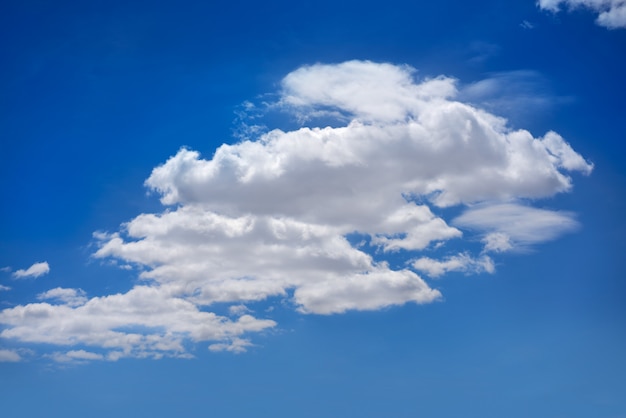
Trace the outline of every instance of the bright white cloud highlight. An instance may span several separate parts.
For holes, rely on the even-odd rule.
[[[51,270],[47,262],[39,262],[35,263],[25,270],[21,269],[14,272],[13,275],[16,278],[27,278],[29,277],[36,278],[46,274]]]
[[[574,228],[572,216],[504,202],[543,198],[572,189],[571,172],[591,173],[592,167],[561,137],[552,131],[541,138],[507,126],[506,120],[457,99],[456,80],[446,77],[419,79],[411,67],[352,60],[342,64],[305,66],[284,77],[278,102],[273,106],[312,125],[289,131],[274,130],[234,144],[219,146],[210,159],[184,148],[152,172],[146,183],[168,207],[161,213],[143,213],[123,225],[119,232],[94,234],[99,246],[93,257],[139,267],[141,283],[128,292],[88,299],[81,290],[58,288],[39,294],[40,303],[22,305],[0,311],[0,322],[6,325],[0,337],[31,343],[44,343],[79,348],[111,361],[121,357],[189,356],[189,343],[208,342],[209,351],[241,352],[253,345],[248,335],[276,327],[274,320],[255,318],[245,306],[274,297],[305,314],[336,314],[351,310],[374,310],[407,303],[431,303],[442,296],[418,275],[419,271],[436,278],[448,272],[478,273],[494,271],[494,261],[484,254],[474,257],[467,251],[432,259],[450,239],[462,247],[467,239],[484,239],[487,251],[505,251],[546,241]],[[451,224],[439,214],[444,207],[464,205],[470,208]],[[395,268],[387,259],[399,252],[408,252],[414,262]],[[216,303],[229,304],[232,319],[209,312]],[[336,117],[338,127],[314,126],[317,117]],[[359,236],[363,245],[352,245],[350,236]]]
[[[540,8],[554,12],[560,11],[562,5],[572,9],[582,7],[592,10],[598,14],[596,21],[598,25],[606,27],[610,29],[622,28],[626,28],[626,0],[539,0],[538,4]]]

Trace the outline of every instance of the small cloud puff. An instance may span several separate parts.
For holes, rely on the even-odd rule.
[[[0,349],[0,362],[19,362],[23,360],[19,353],[17,351],[13,350],[4,349]]]
[[[493,260],[489,257],[484,255],[477,259],[473,258],[466,253],[462,253],[457,255],[448,257],[442,260],[438,260],[426,257],[419,258],[411,264],[417,270],[423,272],[429,276],[435,278],[439,277],[444,274],[450,272],[462,272],[468,274],[476,274],[485,272],[490,273],[495,273],[495,268]]]
[[[215,352],[226,351],[238,354],[247,351],[247,348],[255,345],[248,340],[239,338],[235,338],[230,341],[225,343],[221,343],[211,344],[208,348],[210,351]]]
[[[18,270],[13,273],[13,277],[18,278],[30,278],[28,277],[36,278],[49,273],[50,269],[48,262],[37,262],[32,265],[26,270],[22,269]]]

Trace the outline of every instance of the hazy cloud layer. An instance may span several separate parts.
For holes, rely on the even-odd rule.
[[[540,8],[554,12],[558,12],[561,8],[561,6],[565,6],[570,9],[582,7],[592,10],[598,14],[596,21],[598,25],[606,27],[610,29],[622,28],[626,28],[626,0],[539,0],[538,3]]]
[[[511,130],[502,118],[457,100],[456,80],[445,77],[419,79],[411,67],[350,60],[342,64],[305,66],[284,77],[276,108],[307,124],[299,129],[256,134],[235,144],[220,146],[210,159],[184,148],[152,172],[146,183],[168,208],[160,213],[139,214],[117,232],[94,234],[99,246],[94,256],[137,267],[143,282],[126,293],[89,298],[79,289],[56,288],[38,295],[39,302],[0,311],[0,323],[7,325],[0,337],[32,343],[46,343],[73,348],[53,355],[57,361],[115,360],[121,357],[189,356],[189,342],[209,341],[208,350],[240,352],[253,345],[246,335],[275,327],[275,321],[255,317],[244,304],[276,297],[303,313],[330,314],[354,310],[374,310],[407,303],[431,303],[442,296],[417,274],[439,277],[448,272],[478,273],[494,271],[494,262],[487,254],[514,250],[547,241],[576,228],[572,214],[538,209],[519,202],[548,197],[572,189],[571,171],[589,174],[593,168],[554,131],[538,138],[523,130]],[[483,240],[482,253],[472,256],[470,249],[446,255],[441,244],[452,240],[459,246]],[[466,210],[452,222],[439,215],[442,208],[461,205]],[[216,302],[231,304],[230,318],[208,312]],[[394,253],[408,253],[411,260],[405,267],[392,267]],[[317,126],[315,120],[333,118],[337,127]],[[364,238],[355,246],[348,237],[356,235]]]

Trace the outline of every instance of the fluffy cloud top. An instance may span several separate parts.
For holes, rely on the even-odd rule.
[[[243,304],[278,297],[302,313],[331,314],[354,310],[374,310],[407,303],[431,303],[442,296],[417,274],[421,271],[435,278],[453,270],[467,273],[494,272],[494,263],[488,255],[472,256],[470,251],[437,257],[444,242],[454,240],[462,247],[464,234],[479,234],[485,244],[484,252],[509,250],[553,239],[575,226],[571,215],[521,205],[522,200],[543,198],[572,189],[571,171],[589,174],[593,167],[554,131],[537,138],[527,131],[510,129],[502,118],[456,99],[456,81],[447,76],[418,80],[414,68],[354,60],[334,65],[316,65],[299,68],[284,78],[276,107],[309,123],[319,117],[335,117],[338,127],[306,126],[290,131],[275,130],[217,149],[211,158],[204,158],[196,151],[183,149],[152,172],[146,183],[167,207],[160,213],[139,214],[116,232],[95,234],[99,248],[93,256],[139,267],[142,282],[127,293],[89,298],[79,290],[56,288],[39,295],[40,302],[0,311],[0,322],[6,325],[0,336],[25,342],[90,348],[57,355],[59,361],[78,356],[115,360],[120,357],[189,356],[189,342],[210,341],[209,350],[240,352],[253,345],[244,335],[269,329],[277,325],[270,319],[259,319]],[[439,213],[441,208],[460,205],[467,210],[450,224]],[[236,319],[208,312],[217,302],[229,304]],[[396,252],[408,253],[410,261],[403,267],[391,267]],[[363,237],[359,245],[350,241],[353,236]],[[511,218],[517,222],[514,228],[506,223]]]
[[[36,278],[43,275],[47,274],[50,270],[50,268],[47,262],[39,262],[35,263],[25,270],[21,269],[14,272],[13,275],[16,278],[26,278],[31,277]]]
[[[558,12],[562,5],[572,8],[584,7],[592,10],[598,13],[597,24],[611,29],[622,28],[626,28],[626,0],[538,0],[540,8],[554,12]]]

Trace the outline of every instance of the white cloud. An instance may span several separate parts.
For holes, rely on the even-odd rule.
[[[50,356],[54,361],[63,363],[76,362],[81,362],[97,360],[103,360],[104,356],[100,354],[83,350],[73,350],[65,353],[56,352],[50,355]]]
[[[3,285],[0,285],[0,291],[6,291],[11,290],[11,287]]]
[[[304,66],[285,77],[276,107],[305,121],[309,115],[341,115],[335,127],[304,127],[290,131],[272,130],[252,140],[220,146],[209,160],[184,148],[152,172],[146,183],[168,207],[161,213],[141,214],[123,225],[119,232],[93,234],[99,245],[94,257],[137,267],[143,282],[127,292],[88,299],[80,290],[57,288],[39,295],[41,301],[53,299],[57,304],[43,302],[17,306],[0,312],[0,323],[7,325],[0,337],[31,343],[44,343],[72,347],[94,347],[107,360],[130,357],[189,356],[188,344],[209,341],[209,350],[239,352],[252,344],[247,335],[273,328],[276,322],[251,316],[241,304],[276,297],[303,313],[334,314],[352,310],[374,310],[407,303],[428,303],[441,299],[441,292],[430,287],[414,270],[437,276],[452,270],[468,273],[493,272],[493,261],[484,254],[474,259],[468,251],[439,260],[419,256],[420,252],[454,239],[463,247],[464,227],[471,241],[473,229],[485,237],[490,251],[530,245],[542,240],[526,238],[538,229],[529,221],[513,229],[494,220],[524,214],[540,222],[542,210],[496,202],[549,196],[572,189],[571,171],[588,174],[593,168],[555,132],[538,139],[525,130],[511,130],[502,118],[456,99],[456,80],[444,77],[417,80],[414,68],[352,60],[341,64]],[[555,227],[555,218],[572,221],[570,214],[546,220],[540,233],[552,239],[569,228]],[[455,205],[467,205],[471,208],[451,225],[438,212]],[[397,269],[384,260],[393,252],[407,252],[415,262]],[[208,311],[217,302],[231,305],[230,319]],[[351,245],[350,234],[357,234],[364,245]],[[490,222],[484,214],[489,207],[496,215]]]
[[[43,275],[47,274],[50,270],[50,268],[47,262],[39,262],[35,263],[25,270],[21,269],[14,272],[13,275],[16,278],[24,278],[31,277],[36,278]]]
[[[0,322],[10,327],[0,332],[0,337],[31,343],[44,343],[63,346],[84,345],[105,349],[116,357],[141,357],[182,356],[186,355],[185,340],[198,341],[229,340],[248,332],[258,332],[276,325],[272,320],[259,320],[245,314],[235,321],[201,310],[191,302],[171,295],[171,289],[166,287],[136,286],[127,293],[93,298],[83,305],[75,307],[63,304],[34,303],[7,309],[0,312]]]
[[[555,13],[561,10],[561,5],[564,5],[571,9],[582,7],[592,10],[598,14],[596,21],[598,25],[606,27],[610,29],[626,28],[626,0],[539,0],[538,4],[541,9],[548,10]]]
[[[488,252],[503,252],[511,250],[514,248],[510,238],[506,233],[500,232],[492,232],[487,234],[483,237],[482,241],[485,245],[484,250]]]
[[[210,351],[217,352],[223,351],[227,351],[235,353],[241,353],[246,351],[248,347],[255,346],[248,340],[239,338],[235,338],[228,342],[224,343],[220,343],[212,344],[208,347]]]
[[[79,306],[84,304],[88,300],[85,293],[82,289],[78,289],[62,288],[58,287],[37,295],[37,300],[56,300],[69,306]]]
[[[4,349],[0,349],[0,362],[18,362],[22,361],[22,357],[20,355],[17,351]]]
[[[231,305],[228,310],[230,315],[239,316],[245,313],[248,313],[252,311],[249,308],[242,304],[238,304],[240,305]]]
[[[572,232],[580,226],[571,213],[546,210],[534,208],[513,203],[504,204],[496,204],[482,205],[471,208],[453,221],[455,225],[484,232],[485,250],[500,252],[516,248],[523,249],[531,245],[552,240],[565,233]]]
[[[438,260],[427,257],[423,257],[416,260],[412,263],[413,268],[424,273],[431,277],[439,277],[448,272],[463,272],[469,274],[476,274],[485,272],[492,273],[496,270],[492,259],[485,255],[478,258],[473,258],[466,253],[462,253],[457,255],[448,257],[443,260]]]

